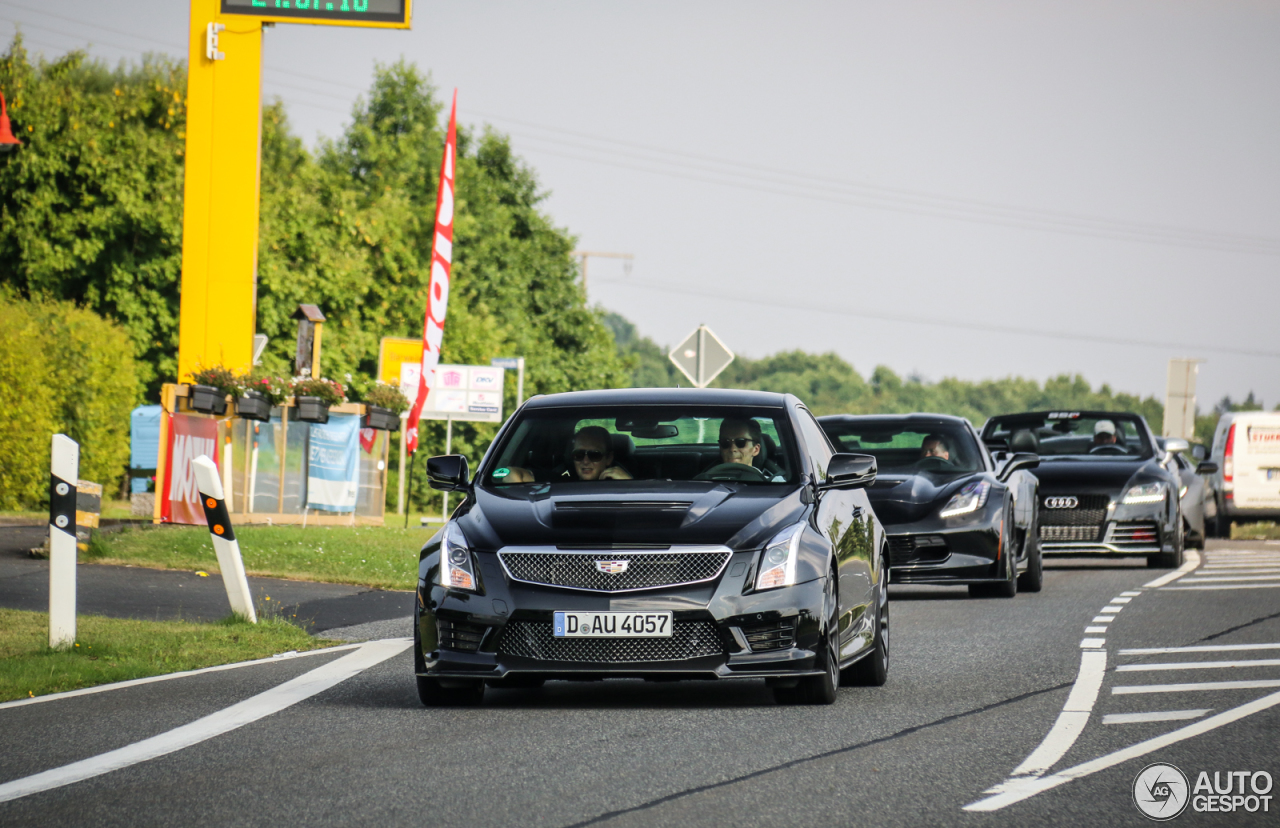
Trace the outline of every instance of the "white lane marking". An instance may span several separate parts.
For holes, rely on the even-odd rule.
[[[1242,589],[1256,589],[1275,588],[1280,587],[1280,583],[1263,583],[1259,584],[1224,584],[1165,587],[1164,590],[1219,590]]]
[[[1203,577],[1199,576],[1185,579],[1182,583],[1185,584],[1219,582],[1262,581],[1275,581],[1280,580],[1280,574],[1272,575],[1252,575],[1235,574],[1227,576],[1221,576]]]
[[[1044,773],[1066,753],[1077,739],[1087,723],[1091,711],[1096,702],[1105,673],[1107,658],[1106,651],[1089,651],[1081,654],[1080,668],[1071,692],[1057,720],[1042,742],[1013,772],[1013,777]]]
[[[1091,623],[1109,623],[1115,620],[1115,615],[1100,615],[1093,618]]]
[[[1105,639],[1097,638],[1085,638],[1080,643],[1080,648],[1085,649],[1100,649],[1105,647]]]
[[[1128,597],[1115,597],[1108,603],[1115,604],[1125,604],[1129,603],[1132,599]]]
[[[329,654],[360,647],[360,642],[321,649],[274,656],[248,661],[213,666],[199,669],[166,674],[125,681],[0,703],[0,710],[4,709],[98,693],[152,683],[202,674],[283,661],[306,656]]]
[[[1102,613],[1118,613],[1125,608],[1121,606],[1108,605],[1103,607],[1100,611]]]
[[[1087,626],[1084,631],[1087,634],[1105,634],[1107,630],[1107,626]]]
[[[1189,720],[1199,718],[1211,712],[1213,709],[1197,709],[1195,710],[1180,710],[1122,714],[1110,714],[1104,715],[1102,722],[1105,725]]]
[[[1280,659],[1251,659],[1239,661],[1177,662],[1173,663],[1141,664],[1122,665],[1116,668],[1117,671],[1145,671],[1199,669],[1240,668],[1280,666]]]
[[[1181,647],[1177,647],[1130,649],[1121,649],[1118,655],[1149,655],[1183,653],[1225,652],[1280,649],[1280,643],[1259,643],[1255,644],[1217,645],[1201,645]]]
[[[409,639],[392,639],[362,644],[355,651],[264,692],[178,728],[94,757],[5,783],[0,784],[0,803],[70,784],[172,753],[251,723],[292,706],[400,653],[413,645]]]
[[[1135,597],[1142,595],[1140,591],[1126,591],[1121,593],[1122,596]]]
[[[1007,788],[996,794],[962,807],[967,811],[995,811],[1072,781],[1149,754],[1173,744],[1202,734],[1280,704],[1280,693],[1275,693],[1175,730],[1045,777],[1026,777],[1006,783]]]
[[[1200,572],[1221,571],[1265,571],[1267,572],[1280,570],[1280,565],[1266,565],[1255,563],[1236,563],[1224,564],[1210,563],[1201,568]]]
[[[1144,588],[1152,588],[1161,587],[1178,579],[1197,568],[1201,562],[1201,556],[1194,550],[1185,550],[1184,554],[1185,558],[1184,564],[1176,570],[1144,584]]]
[[[1203,682],[1178,684],[1122,686],[1113,687],[1111,691],[1113,695],[1223,690],[1271,688],[1280,686],[1280,680],[1240,680],[1236,681]]]

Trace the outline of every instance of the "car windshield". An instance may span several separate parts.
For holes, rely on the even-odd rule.
[[[867,420],[851,422],[823,421],[823,427],[839,451],[875,455],[880,473],[912,474],[922,472],[945,474],[971,473],[983,469],[979,446],[967,430],[955,424],[926,424]]]
[[[784,410],[718,406],[673,408],[650,406],[601,406],[526,410],[509,430],[481,475],[483,485],[494,486],[558,482],[597,482],[606,487],[619,480],[728,481],[755,484],[795,483],[800,473],[793,437]]]
[[[1118,457],[1149,458],[1154,451],[1136,414],[1107,414],[1085,415],[1073,412],[1051,412],[1033,415],[1024,414],[993,418],[984,428],[983,437],[988,443],[1004,441],[1011,451],[1033,452],[1044,457],[1059,456],[1090,460],[1106,460]]]

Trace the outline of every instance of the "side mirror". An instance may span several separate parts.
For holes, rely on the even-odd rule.
[[[450,491],[464,490],[469,487],[468,468],[468,462],[466,457],[462,455],[445,455],[430,457],[427,462],[427,472],[430,487],[437,490]]]
[[[1191,450],[1190,442],[1185,439],[1170,437],[1165,439],[1164,444],[1164,449],[1170,453],[1174,453],[1187,452]]]
[[[1040,459],[1037,454],[1029,453],[1015,453],[1009,459],[999,474],[998,479],[1003,482],[1008,480],[1014,472],[1019,470],[1036,468],[1040,463]]]
[[[1201,462],[1196,469],[1196,474],[1201,475],[1209,475],[1217,473],[1219,469],[1218,463],[1213,462]]]
[[[832,456],[826,471],[826,479],[820,488],[827,489],[845,489],[864,488],[874,483],[877,475],[877,462],[875,456],[853,453],[837,453]]]

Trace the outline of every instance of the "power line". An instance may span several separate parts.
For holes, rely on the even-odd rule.
[[[597,277],[595,282],[625,286],[635,290],[659,288],[666,292],[732,302],[778,308],[916,325],[951,328],[989,333],[995,333],[1079,341],[1193,351],[1204,351],[1265,358],[1280,358],[1280,353],[1223,346],[1152,340],[1005,326],[883,312],[873,312],[828,304],[814,305],[778,299],[759,300],[726,293],[699,290],[676,284],[649,280],[639,283],[622,279]]]

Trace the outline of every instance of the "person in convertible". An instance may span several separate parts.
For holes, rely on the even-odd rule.
[[[588,426],[579,430],[574,437],[570,454],[571,466],[563,473],[565,478],[583,481],[610,480],[626,480],[633,479],[631,474],[621,466],[614,464],[611,435],[608,430],[600,426]],[[499,480],[504,483],[536,483],[533,471],[520,467],[500,470],[505,473]]]

